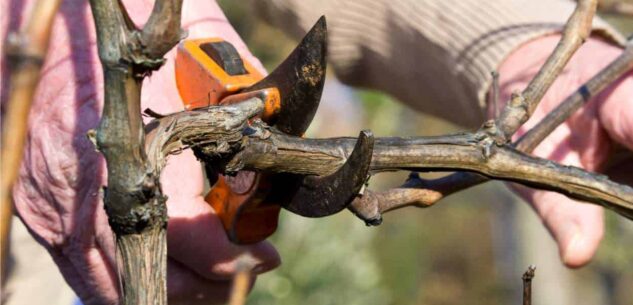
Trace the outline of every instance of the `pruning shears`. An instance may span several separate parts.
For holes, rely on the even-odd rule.
[[[326,65],[327,32],[325,18],[321,17],[290,55],[271,73],[265,77],[243,58],[229,42],[218,38],[186,40],[180,43],[175,64],[177,86],[186,109],[192,109],[216,105],[227,105],[241,102],[253,97],[259,97],[264,102],[264,111],[258,116],[276,131],[294,136],[302,136],[310,124],[318,107],[325,79]],[[212,187],[205,199],[214,209],[220,218],[229,237],[235,243],[244,244],[258,242],[270,236],[276,229],[281,208],[306,217],[324,217],[345,209],[358,194],[367,180],[374,139],[371,133],[363,132],[359,137],[354,149],[343,165],[335,172],[326,176],[315,176],[284,173],[261,173],[241,171],[236,176],[229,176],[214,172],[213,166],[205,166]]]

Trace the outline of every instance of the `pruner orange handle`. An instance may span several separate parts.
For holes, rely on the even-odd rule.
[[[178,47],[175,65],[177,87],[186,109],[192,109],[222,104],[232,104],[256,96],[264,101],[264,110],[260,117],[266,122],[279,112],[280,104],[279,91],[275,87],[261,89],[244,93],[237,93],[242,89],[249,87],[264,78],[248,61],[243,59],[231,44],[219,38],[184,40]],[[231,240],[237,243],[251,243],[263,240],[276,231],[280,205],[263,203],[267,190],[263,177],[258,173],[242,171],[234,177],[220,175],[205,199],[215,210],[222,222]]]
[[[254,97],[260,98],[265,104],[260,118],[277,132],[292,136],[301,136],[309,126],[318,107],[325,79],[327,44],[327,30],[325,20],[322,16],[292,52],[277,68],[264,78],[246,61],[237,52],[230,43],[217,39],[188,40],[179,45],[176,61],[176,77],[178,89],[187,109],[235,103]],[[296,214],[308,217],[323,217],[337,213],[346,208],[359,192],[368,177],[374,140],[371,132],[363,131],[347,160],[336,172],[323,176],[302,175],[289,173],[270,174],[241,171],[235,176],[223,176],[216,172],[212,164],[206,163],[207,175],[214,184],[205,198],[221,219],[230,239],[237,243],[251,243],[263,240],[275,231],[281,207]]]

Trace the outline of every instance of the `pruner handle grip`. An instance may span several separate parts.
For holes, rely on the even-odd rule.
[[[175,65],[177,87],[186,110],[216,105],[237,103],[252,97],[259,97],[264,103],[264,110],[261,115],[261,119],[267,122],[273,121],[280,108],[280,96],[277,88],[267,88],[245,93],[238,93],[242,89],[246,88],[264,78],[248,61],[244,60],[230,43],[216,38],[206,39],[184,40],[178,47]],[[231,241],[241,244],[254,243],[265,239],[276,231],[280,209],[279,205],[263,203],[267,192],[265,177],[253,172],[241,171],[234,177],[218,174],[215,183],[204,200],[211,205],[221,220]],[[214,173],[206,174],[215,176]]]

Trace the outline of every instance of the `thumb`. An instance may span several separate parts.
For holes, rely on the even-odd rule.
[[[572,200],[558,193],[543,191],[535,191],[522,186],[517,186],[518,192],[532,204],[545,226],[556,241],[559,251],[560,259],[566,266],[574,268],[580,267],[589,263],[597,250],[604,234],[604,213],[601,207]]]
[[[566,266],[574,268],[580,267],[589,263],[596,252],[604,234],[604,209],[596,205],[575,201],[561,194],[546,191],[536,190],[521,186],[515,186],[517,192],[530,203],[541,219],[543,223],[557,243],[561,260]],[[567,165],[581,166],[581,156],[572,152],[568,152],[557,161]],[[565,147],[567,145],[555,144],[546,141],[533,152],[537,155],[544,156],[552,156],[548,151],[548,146]]]

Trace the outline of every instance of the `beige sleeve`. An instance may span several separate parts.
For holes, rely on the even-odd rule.
[[[346,84],[380,90],[392,95],[415,109],[444,118],[456,123],[472,127],[478,126],[484,119],[485,96],[491,82],[491,71],[496,70],[505,57],[519,45],[540,36],[559,32],[576,4],[565,0],[461,0],[457,1],[431,0],[271,0],[252,2],[258,14],[269,22],[299,39],[322,14],[327,17],[329,42],[329,61],[339,78]],[[603,21],[598,18],[594,21],[595,32],[616,43],[623,43],[624,39]]]

